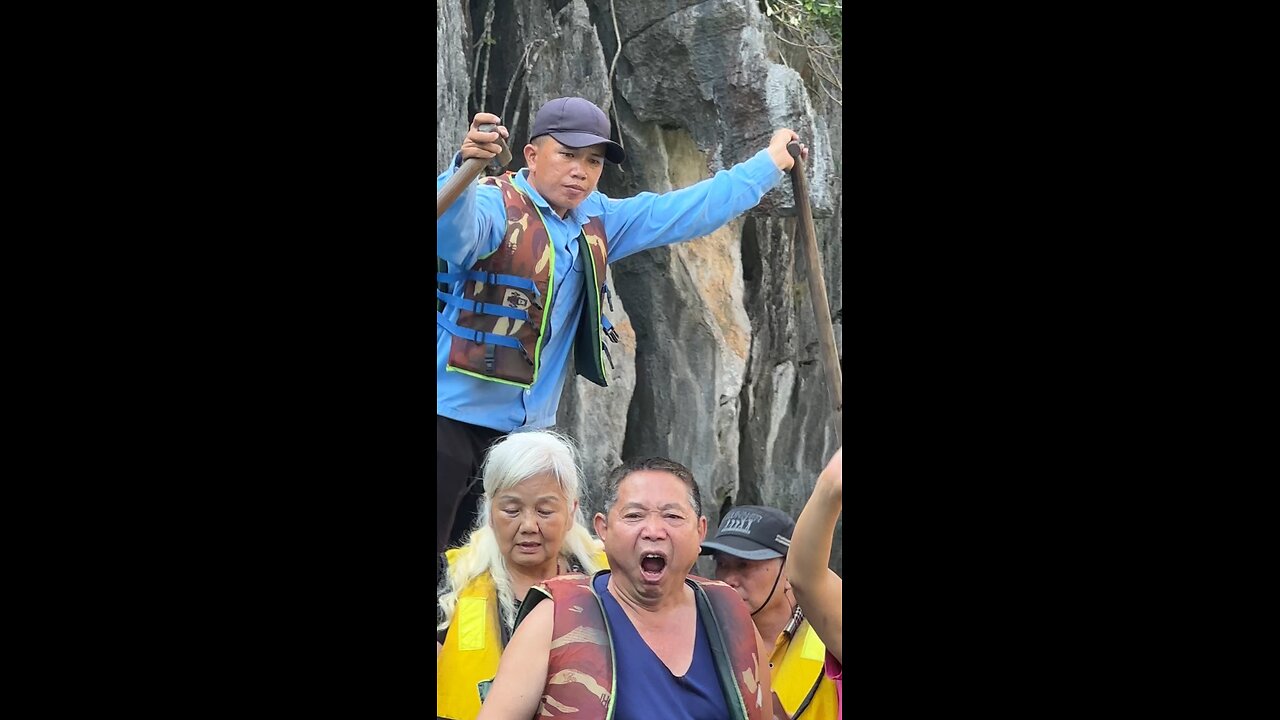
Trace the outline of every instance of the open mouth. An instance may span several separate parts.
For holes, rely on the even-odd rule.
[[[659,553],[647,553],[642,556],[640,567],[644,579],[649,582],[657,582],[663,575],[667,566],[667,559]]]

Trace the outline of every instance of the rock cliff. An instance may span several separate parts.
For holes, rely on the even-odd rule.
[[[755,0],[532,0],[528,2],[446,0],[438,5],[437,172],[443,169],[460,144],[472,114],[482,109],[499,114],[511,130],[516,169],[532,116],[546,99],[577,94],[605,108],[629,156],[623,167],[607,166],[598,189],[613,198],[685,187],[752,157],[780,126],[795,129],[809,147],[810,191],[838,351],[842,360],[841,107],[824,93],[815,92],[801,53],[779,40]],[[838,446],[803,257],[793,237],[795,214],[790,181],[785,177],[757,208],[710,235],[688,243],[647,251],[613,264],[614,311],[609,313],[623,340],[610,348],[616,368],[608,389],[578,378],[567,382],[557,426],[581,442],[586,478],[599,478],[624,457],[661,454],[689,465],[700,483],[712,535],[726,504],[768,504],[797,516],[827,460]],[[839,523],[831,565],[842,575]],[[599,511],[599,493],[587,495],[588,513]],[[707,575],[712,567],[703,559],[697,569]]]

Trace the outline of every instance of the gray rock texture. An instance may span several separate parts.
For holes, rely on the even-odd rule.
[[[468,60],[463,48],[470,45],[471,31],[465,18],[462,4],[457,2],[443,2],[437,4],[437,41],[438,55],[436,85],[437,128],[436,157],[437,173],[445,168],[459,148],[469,126],[471,115],[468,111],[468,80],[470,76]],[[456,138],[457,142],[447,142],[444,138]]]
[[[841,106],[808,87],[803,55],[778,40],[755,0],[495,0],[490,28],[485,28],[490,0],[445,0],[437,9],[441,55],[437,76],[437,172],[460,146],[471,115],[483,109],[500,115],[511,131],[517,169],[533,112],[549,98],[578,94],[605,108],[629,157],[622,167],[607,165],[599,190],[615,198],[685,187],[743,161],[765,147],[777,127],[792,127],[809,147],[808,178],[838,351],[842,359]],[[704,238],[635,255],[612,265],[613,319],[623,342],[609,345],[615,366],[609,389],[578,379],[567,381],[556,427],[581,442],[585,477],[597,481],[622,459],[658,453],[689,465],[700,484],[711,535],[727,503],[774,505],[797,517],[826,461],[838,446],[803,259],[794,237],[795,213],[790,181],[786,178],[753,210]],[[831,566],[843,575],[842,521],[837,527]],[[590,513],[600,510],[601,494],[590,491],[585,504]],[[696,569],[709,576],[712,566],[703,559]]]

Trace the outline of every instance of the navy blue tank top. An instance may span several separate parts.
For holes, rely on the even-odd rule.
[[[727,720],[729,713],[716,673],[707,633],[699,610],[692,664],[683,677],[675,677],[639,635],[629,618],[607,589],[608,573],[594,577],[593,587],[602,600],[612,637],[616,662],[615,703],[614,720]]]

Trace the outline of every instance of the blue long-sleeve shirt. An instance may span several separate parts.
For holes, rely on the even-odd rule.
[[[512,181],[538,205],[556,255],[554,266],[554,297],[550,298],[551,326],[558,329],[541,351],[538,379],[529,389],[479,379],[446,369],[452,335],[437,325],[437,415],[505,432],[553,426],[567,372],[566,365],[578,324],[584,313],[584,270],[589,258],[580,258],[579,235],[590,217],[600,217],[606,232],[609,263],[646,249],[681,242],[709,234],[756,204],[783,176],[764,149],[748,160],[692,186],[661,194],[646,192],[631,198],[612,199],[596,191],[561,220],[527,180],[527,168],[516,174]],[[450,273],[469,268],[498,247],[506,230],[506,212],[499,188],[473,183],[437,221],[437,256],[448,261]],[[437,179],[438,192],[453,174],[458,156]],[[446,305],[445,316],[456,323],[459,308]],[[453,294],[461,294],[455,282]]]

